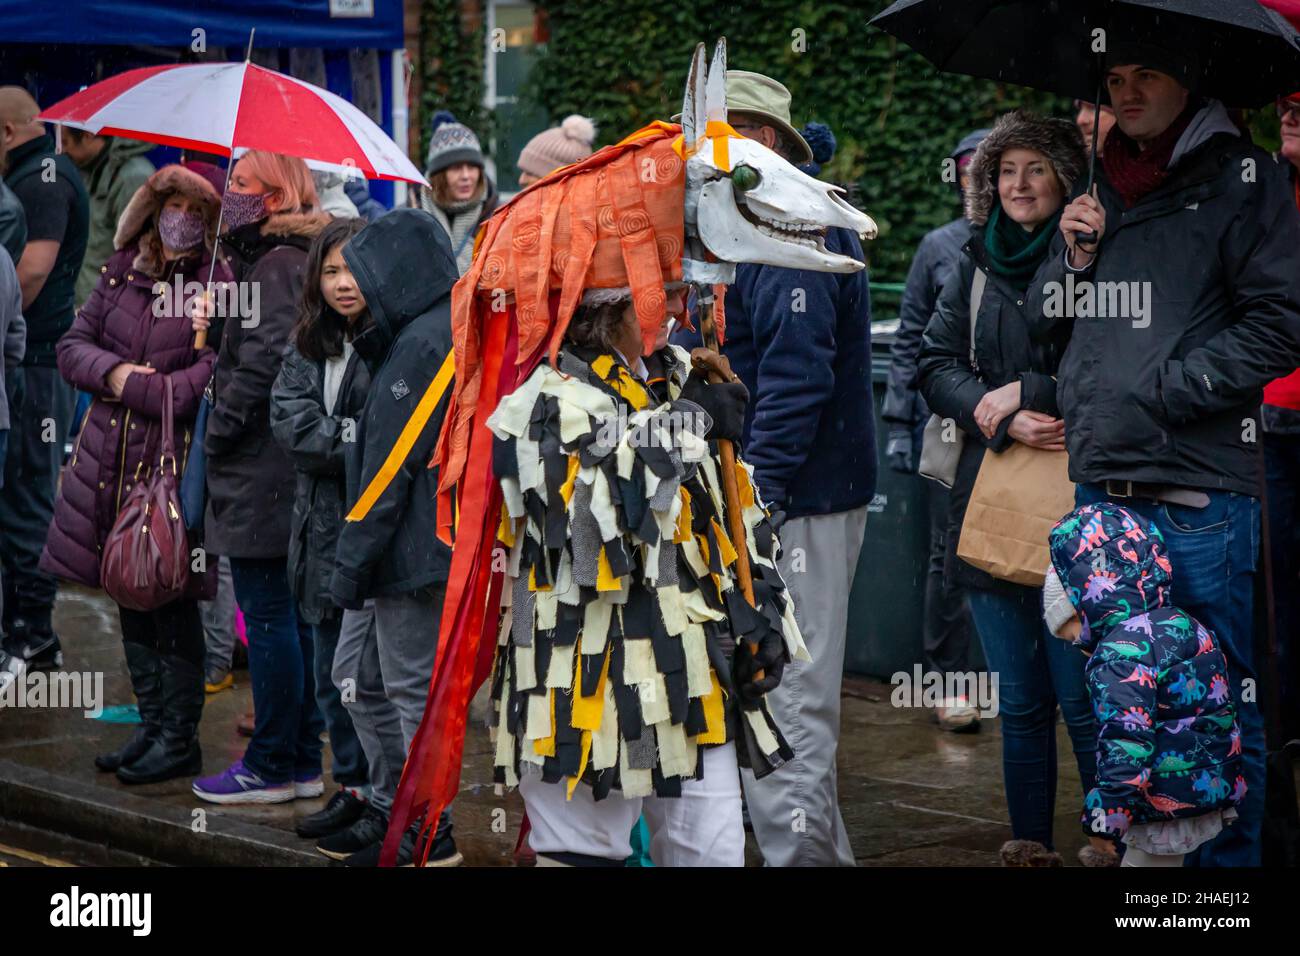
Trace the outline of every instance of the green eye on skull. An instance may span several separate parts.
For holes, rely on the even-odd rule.
[[[739,164],[732,169],[731,177],[735,188],[742,192],[747,192],[758,186],[761,177],[757,169],[744,164]]]

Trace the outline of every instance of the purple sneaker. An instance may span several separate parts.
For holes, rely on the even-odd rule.
[[[192,787],[193,793],[200,798],[209,802],[226,804],[285,803],[295,799],[294,783],[269,784],[245,766],[241,758],[221,774],[196,780]]]
[[[295,774],[293,783],[294,795],[296,799],[308,799],[320,797],[324,792],[324,785],[322,773],[300,772]]]

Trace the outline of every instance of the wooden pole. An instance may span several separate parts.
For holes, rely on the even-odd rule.
[[[726,439],[717,439],[722,467],[722,480],[728,532],[737,555],[736,564],[736,576],[745,597],[751,607],[756,607],[746,533],[736,474],[736,459],[733,443]],[[721,350],[714,318],[714,297],[712,287],[697,284],[701,333],[704,345],[720,355]],[[710,382],[715,383],[725,381],[715,370],[709,370],[708,375]],[[748,641],[750,652],[757,653],[757,642]],[[761,680],[765,674],[760,670],[755,673],[755,680]]]

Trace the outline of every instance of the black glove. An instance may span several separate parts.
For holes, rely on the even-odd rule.
[[[914,458],[914,443],[911,430],[904,426],[891,428],[886,448],[886,454],[890,468],[897,472],[909,474],[914,473],[916,469]]]
[[[683,387],[681,398],[700,405],[714,422],[704,437],[709,440],[725,439],[738,443],[742,437],[745,414],[749,398],[748,390],[742,382],[708,383],[703,372],[693,371]]]
[[[783,635],[779,631],[768,629],[755,650],[746,639],[738,643],[733,660],[734,681],[744,704],[756,705],[762,696],[779,685],[786,665],[786,652]],[[755,679],[759,669],[764,673],[761,679]]]

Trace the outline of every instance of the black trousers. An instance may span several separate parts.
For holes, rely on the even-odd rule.
[[[960,586],[945,584],[944,571],[948,529],[950,491],[937,482],[923,479],[927,494],[930,524],[930,544],[924,602],[923,665],[928,672],[944,673],[969,671],[969,652],[973,630],[965,592]]]
[[[16,616],[37,624],[48,626],[57,588],[55,579],[37,569],[53,512],[56,485],[73,413],[74,390],[64,382],[55,368],[21,366],[8,373],[12,381],[11,425],[4,465],[4,486],[0,498],[0,560],[3,564],[5,626]]]
[[[123,639],[149,648],[161,655],[179,657],[202,668],[205,657],[205,640],[197,602],[181,598],[153,611],[141,612],[118,606]]]
[[[1300,434],[1265,433],[1263,447],[1266,466],[1271,559],[1274,578],[1274,599],[1280,662],[1281,708],[1284,740],[1300,736],[1300,597]]]

